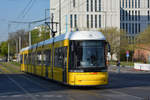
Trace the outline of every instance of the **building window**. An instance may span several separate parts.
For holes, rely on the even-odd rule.
[[[93,0],[91,0],[91,12],[93,12]]]
[[[148,10],[148,22],[150,19],[150,14]]]
[[[120,19],[122,22],[122,10],[120,10]]]
[[[101,28],[101,15],[99,15],[99,28]]]
[[[87,13],[89,10],[89,0],[87,0]]]
[[[128,24],[126,22],[126,32],[128,32]]]
[[[134,34],[134,23],[132,23],[132,34]]]
[[[134,0],[132,0],[132,8],[134,8]]]
[[[129,9],[131,6],[131,0],[129,0]]]
[[[125,27],[124,23],[123,22],[122,27],[124,31]]]
[[[138,8],[140,8],[140,0],[138,0]]]
[[[124,10],[122,10],[122,20],[124,20]]]
[[[89,15],[87,15],[87,28],[89,28]]]
[[[93,15],[91,15],[91,28],[93,28]]]
[[[120,9],[121,7],[121,0],[120,1]]]
[[[140,11],[138,11],[138,19],[140,22]]]
[[[77,27],[77,15],[75,13],[74,18],[74,25],[76,29]]]
[[[95,12],[97,12],[97,0],[95,0]]]
[[[129,11],[129,20],[131,20],[131,11]]]
[[[99,0],[99,11],[101,11],[101,0]]]
[[[127,0],[126,1],[126,9],[127,7],[127,2],[128,4]]]
[[[75,7],[75,0],[73,0],[73,7]]]
[[[137,22],[135,25],[135,32],[137,35]]]
[[[137,11],[135,11],[135,21],[137,21]]]
[[[70,28],[74,27],[73,26],[72,14],[71,16],[70,14]]]
[[[122,29],[122,23],[120,23],[120,29]]]
[[[135,0],[135,8],[137,8],[137,0]]]
[[[131,33],[131,23],[129,23],[129,33]]]
[[[150,7],[149,2],[150,4],[149,0],[147,1],[148,7],[149,8]]]
[[[124,8],[124,0],[122,0],[122,8]]]
[[[139,30],[139,34],[141,32],[141,28],[140,30],[141,27],[140,23],[138,28]]]
[[[97,28],[97,15],[95,15],[95,28]]]
[[[132,20],[134,20],[134,11],[132,11]]]
[[[128,12],[126,10],[126,20],[128,20]]]

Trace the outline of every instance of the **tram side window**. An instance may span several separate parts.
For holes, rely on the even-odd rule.
[[[67,47],[59,47],[61,48],[56,48],[55,51],[55,67],[62,67],[66,66],[67,62]]]
[[[27,55],[24,55],[24,64],[27,64]]]
[[[29,55],[27,55],[26,58],[26,64],[29,64]]]
[[[23,55],[20,55],[20,64],[23,64]]]
[[[42,61],[42,53],[41,52],[37,52],[37,64],[40,65],[41,65]]]
[[[32,65],[35,65],[35,53],[32,53],[32,58],[31,56],[32,61]]]
[[[64,66],[68,65],[67,64],[67,47],[62,48],[64,49]]]
[[[31,64],[31,53],[29,53],[28,56],[28,64]]]
[[[49,65],[51,64],[51,50],[45,50],[43,53],[43,59],[44,65],[50,66]]]
[[[55,50],[54,61],[55,59],[54,64],[57,68],[58,66],[58,48],[56,48]]]

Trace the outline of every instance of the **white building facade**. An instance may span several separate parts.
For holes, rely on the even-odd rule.
[[[61,11],[61,33],[63,33],[78,30],[99,30],[100,28],[113,27],[117,27],[117,28],[126,30],[130,37],[134,36],[140,32],[144,31],[144,30],[150,23],[150,0],[50,0],[50,13],[53,13],[54,15],[54,21],[56,22],[60,22],[59,11]],[[59,9],[60,7],[61,9],[61,10]],[[61,8],[60,6],[61,3]],[[59,26],[58,29],[59,31]]]

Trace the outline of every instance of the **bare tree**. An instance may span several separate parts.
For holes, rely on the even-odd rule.
[[[110,51],[111,57],[112,60],[112,55],[115,54],[117,55],[117,59],[120,59],[120,54],[123,50],[123,53],[125,51],[124,48],[125,50],[128,46],[128,41],[126,36],[126,32],[122,30],[112,27],[111,28],[103,29],[98,30],[103,33],[105,36],[111,47],[111,53]]]

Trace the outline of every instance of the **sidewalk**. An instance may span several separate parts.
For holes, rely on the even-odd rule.
[[[134,69],[134,66],[121,66],[120,69],[120,73],[128,73],[126,72],[131,73],[150,73],[150,71],[141,71]],[[108,70],[110,72],[114,72],[118,73],[118,69],[116,65],[109,65]]]

